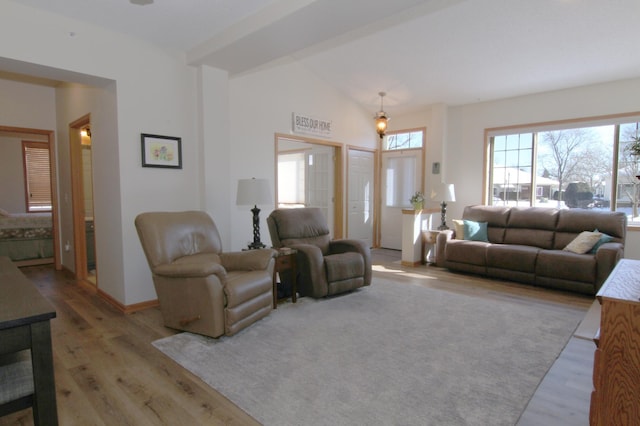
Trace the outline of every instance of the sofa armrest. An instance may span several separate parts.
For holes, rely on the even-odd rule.
[[[269,266],[271,259],[275,257],[277,251],[273,249],[260,249],[256,250],[249,250],[245,251],[220,253],[219,256],[223,267],[229,271],[247,271],[266,270]]]
[[[454,234],[454,230],[444,230],[439,232],[436,241],[436,266],[443,266],[445,258],[445,251],[446,245],[449,240],[453,239]]]
[[[595,291],[598,291],[613,269],[620,259],[622,259],[624,254],[624,248],[623,244],[615,242],[609,242],[601,245],[596,252],[597,275],[596,280],[596,286]]]

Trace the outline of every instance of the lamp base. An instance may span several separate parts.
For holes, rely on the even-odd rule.
[[[247,246],[250,249],[261,249],[267,246],[260,241],[260,235],[259,214],[260,210],[255,204],[254,207],[251,211],[253,214],[253,242]]]
[[[446,221],[446,211],[447,203],[443,201],[441,204],[441,224],[438,228],[438,230],[446,230],[451,229],[447,226]]]

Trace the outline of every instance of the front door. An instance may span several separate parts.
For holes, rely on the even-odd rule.
[[[347,234],[348,238],[360,239],[365,241],[370,248],[373,244],[373,215],[374,205],[373,201],[374,191],[374,152],[353,149],[349,149],[348,156],[348,201]]]

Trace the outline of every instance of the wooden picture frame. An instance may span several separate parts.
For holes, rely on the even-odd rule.
[[[141,136],[142,162],[142,167],[172,168],[181,169],[182,167],[181,138],[161,135],[142,133]]]

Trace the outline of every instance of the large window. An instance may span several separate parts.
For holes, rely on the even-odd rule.
[[[612,210],[626,212],[630,222],[640,223],[638,207],[640,200],[640,149],[637,153],[633,148],[640,145],[640,117],[604,119],[561,125],[530,126],[521,130],[493,130],[489,132],[490,163],[488,181],[489,205],[515,205]]]
[[[23,149],[23,159],[25,174],[25,195],[27,212],[47,212],[52,210],[50,172],[49,147],[47,143],[43,142],[35,142],[23,141],[22,145]]]

